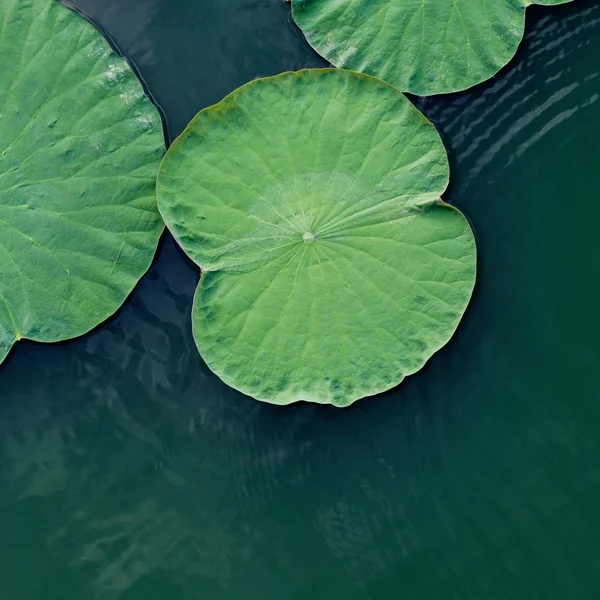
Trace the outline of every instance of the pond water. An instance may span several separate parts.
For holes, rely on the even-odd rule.
[[[190,309],[198,272],[166,234],[153,267],[118,315],[86,337],[54,346],[19,343],[0,372],[0,597],[9,600],[240,600],[386,600],[392,598],[447,600],[577,600],[600,597],[600,450],[599,315],[600,267],[597,229],[600,218],[600,0],[579,0],[566,6],[529,8],[526,38],[515,60],[494,79],[466,93],[415,101],[438,128],[451,152],[453,180],[445,199],[461,207],[472,223],[478,239],[480,267],[475,297],[453,341],[399,388],[344,410],[307,404],[281,408],[260,404],[227,388],[203,365],[191,338]],[[196,112],[252,78],[324,63],[303,41],[283,0],[75,0],[77,7],[93,18],[137,68],[164,112],[171,140]]]

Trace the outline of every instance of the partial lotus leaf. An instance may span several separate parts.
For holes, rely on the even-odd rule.
[[[308,42],[325,58],[334,65],[374,75],[405,91],[420,95],[430,95],[464,90],[490,78],[510,61],[523,37],[526,7],[532,4],[559,5],[572,0],[291,0],[293,18],[304,33]]]
[[[127,63],[113,52],[99,33],[84,19],[54,0],[0,0],[0,243],[0,363],[16,340],[27,338],[47,343],[82,335],[115,312],[150,265],[163,226],[156,206],[155,177],[164,149],[160,117]]]
[[[446,154],[438,133],[401,93],[381,80],[348,71],[325,69],[288,73],[246,84],[216,105],[200,112],[168,151],[158,175],[158,203],[165,222],[183,249],[203,270],[193,308],[193,329],[197,345],[208,366],[229,385],[260,400],[281,404],[302,400],[345,406],[362,397],[387,390],[422,367],[426,360],[450,339],[466,307],[474,287],[476,254],[472,231],[462,214],[439,199],[450,177]]]

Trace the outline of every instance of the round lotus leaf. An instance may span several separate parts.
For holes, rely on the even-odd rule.
[[[86,20],[54,0],[0,0],[0,363],[16,340],[27,338],[47,343],[82,335],[114,313],[150,265],[163,227],[156,207],[155,176],[164,151],[161,119],[127,62],[115,54],[103,38]]]
[[[342,70],[324,69],[289,73],[248,83],[217,104],[200,112],[169,150],[158,173],[158,205],[167,225],[183,249],[203,270],[193,307],[193,329],[198,348],[209,367],[229,385],[257,399],[282,405],[301,400],[345,406],[362,397],[387,390],[422,367],[426,360],[450,339],[468,303],[474,285],[476,253],[473,234],[463,214],[440,200],[449,178],[447,155],[437,131],[400,92],[377,78]]]
[[[510,61],[523,37],[526,7],[531,4],[555,5],[565,3],[570,0],[291,0],[293,17],[308,41],[320,54],[334,65],[374,75],[405,91],[420,95],[428,95],[453,92],[466,89],[490,78]]]

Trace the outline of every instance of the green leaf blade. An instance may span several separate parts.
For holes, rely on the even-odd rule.
[[[530,2],[523,0],[291,0],[293,17],[314,49],[336,66],[366,73],[379,77],[404,91],[419,95],[429,95],[454,92],[467,89],[490,78],[512,59],[524,34],[525,11]],[[573,0],[540,0],[532,4],[558,5]]]
[[[68,339],[87,332],[116,311],[149,266],[163,227],[156,207],[155,176],[164,151],[161,120],[126,61],[115,55],[100,34],[85,20],[53,0],[0,1],[0,23],[4,23],[0,40],[0,57],[9,67],[0,74],[0,291],[0,363],[16,340],[23,338],[46,342]]]
[[[438,199],[447,186],[449,172],[445,150],[437,132],[400,92],[380,80],[351,72],[327,69],[285,74],[245,85],[215,106],[201,112],[170,149],[160,169],[158,181],[159,207],[170,230],[190,257],[204,270],[196,295],[192,319],[197,346],[209,367],[230,385],[258,399],[282,405],[301,400],[345,406],[362,397],[389,389],[416,370],[451,337],[469,301],[475,278],[475,242],[468,223],[458,211]]]

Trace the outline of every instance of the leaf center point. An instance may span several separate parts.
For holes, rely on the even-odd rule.
[[[316,239],[317,236],[311,232],[305,232],[302,237],[305,243],[310,244],[317,240]]]

